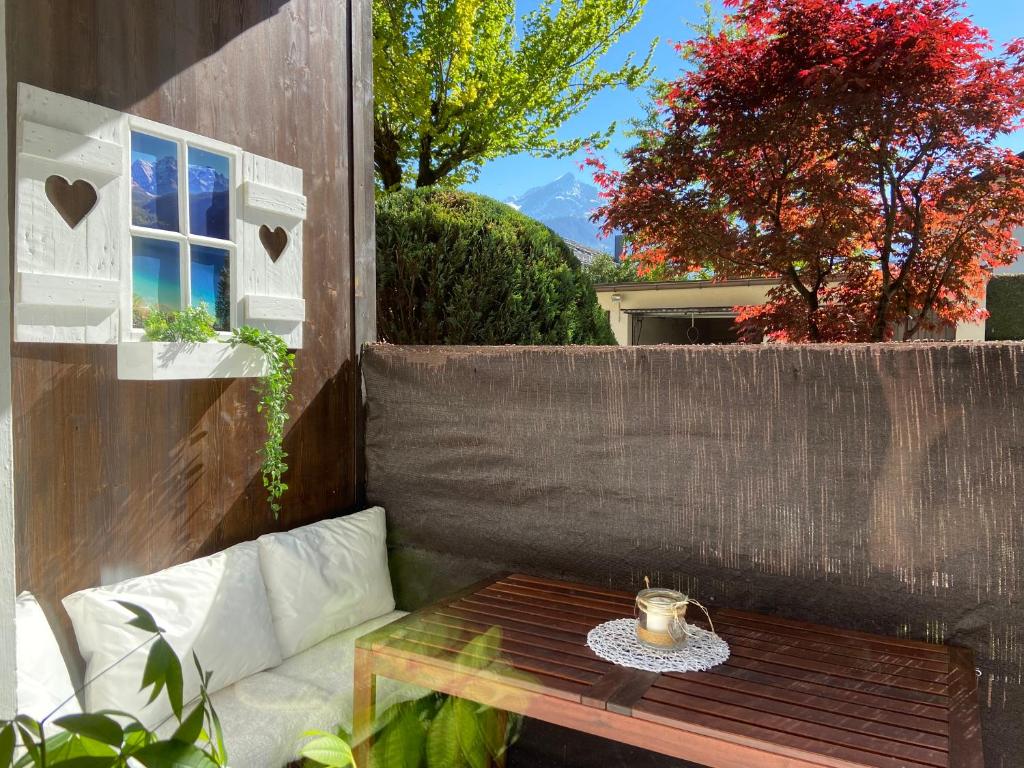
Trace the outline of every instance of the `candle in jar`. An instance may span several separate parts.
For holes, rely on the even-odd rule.
[[[669,633],[671,623],[674,618],[673,609],[673,603],[668,599],[661,597],[654,597],[649,599],[646,615],[646,628],[648,631],[661,633]],[[655,609],[653,613],[651,609]]]

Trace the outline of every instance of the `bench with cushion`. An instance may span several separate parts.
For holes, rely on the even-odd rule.
[[[221,720],[230,763],[233,768],[279,768],[295,758],[305,730],[351,729],[354,639],[402,616],[395,608],[387,565],[384,510],[376,507],[347,517],[327,520],[231,547],[223,552],[120,583],[79,591],[64,599],[86,667],[83,710],[117,709],[132,712],[147,726],[169,736],[176,726],[165,696],[147,705],[148,696],[139,691],[147,652],[146,633],[126,625],[132,614],[116,601],[132,602],[151,612],[183,664],[185,700],[198,694],[198,675],[190,659],[194,650],[205,670],[212,671],[211,698]],[[379,692],[385,704],[422,695],[422,690],[383,684]],[[22,640],[21,617],[17,633]]]

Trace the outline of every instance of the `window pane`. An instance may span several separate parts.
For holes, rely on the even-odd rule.
[[[173,231],[179,231],[178,191],[178,172],[177,143],[134,131],[131,135],[132,219],[134,225]]]
[[[189,146],[188,152],[189,168],[189,227],[192,234],[203,235],[226,240],[230,238],[229,219],[229,158]]]
[[[230,309],[231,305],[230,276],[230,259],[228,250],[193,244],[191,248],[191,302],[193,306],[204,305],[216,319],[215,328],[220,331],[230,331]]]
[[[132,237],[132,248],[133,325],[141,328],[149,313],[154,310],[163,312],[181,310],[180,252],[178,244],[170,241],[141,237]]]

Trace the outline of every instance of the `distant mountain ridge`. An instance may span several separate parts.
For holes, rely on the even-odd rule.
[[[174,230],[178,228],[177,198],[178,186],[177,157],[162,157],[155,164],[138,158],[131,164],[131,177],[133,212],[133,223],[141,225]],[[205,216],[211,209],[226,237],[226,226],[220,219],[227,215],[227,193],[229,182],[226,176],[209,167],[189,165],[189,201],[194,219],[198,216]]]
[[[525,214],[542,222],[561,236],[591,248],[607,252],[612,251],[611,240],[600,237],[600,226],[589,220],[590,214],[602,204],[597,187],[577,180],[572,173],[567,173],[553,181],[530,189],[520,195],[508,198],[504,202]]]

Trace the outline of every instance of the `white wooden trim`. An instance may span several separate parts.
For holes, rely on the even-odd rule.
[[[121,145],[26,120],[22,124],[19,150],[21,154],[34,157],[57,166],[53,170],[62,169],[71,173],[62,173],[70,183],[83,176],[90,180],[104,182],[122,175]]]
[[[19,303],[27,305],[44,306],[88,307],[100,309],[117,310],[119,303],[121,286],[119,280],[30,273],[19,273],[16,296]]]
[[[303,223],[306,212],[306,200],[303,194],[303,174],[302,169],[244,151],[242,158],[241,181],[243,205],[239,244],[242,254],[238,271],[240,291],[237,310],[243,322],[280,335],[291,349],[301,349],[305,311],[304,304],[300,315],[298,302],[303,301]],[[269,255],[260,238],[260,230],[265,226],[273,230],[281,227],[287,235],[287,245],[276,260]]]
[[[124,142],[125,119],[121,112],[22,83],[18,85],[17,153],[15,243],[16,273],[55,278],[47,287],[29,277],[25,283],[15,280],[16,293],[14,339],[19,342],[95,343],[112,344],[118,341],[120,312],[104,300],[96,303],[96,291],[72,301],[68,290],[57,290],[60,280],[73,279],[95,287],[91,281],[121,281],[124,256],[128,249],[127,210],[122,204],[122,187],[127,185],[120,153]],[[81,179],[95,187],[96,201],[83,219],[73,228],[67,224],[48,198],[46,181],[56,174],[71,183]],[[49,289],[60,303],[44,304],[41,300]]]
[[[302,322],[305,318],[305,301],[300,298],[294,298],[271,296],[250,295],[245,296],[247,318],[254,320],[262,320]]]
[[[242,186],[243,192],[242,197],[247,210],[295,221],[303,221],[306,216],[306,197],[303,195],[251,181],[245,181]]]
[[[15,569],[12,390],[11,385],[11,339],[10,274],[8,205],[0,206],[0,259],[4,266],[0,271],[0,719],[10,719],[16,712],[16,654],[14,624],[16,592]],[[8,112],[6,49],[0,57],[0,146],[8,147]],[[0,188],[8,189],[8,154],[5,150],[0,155]],[[0,5],[0,40],[6,40],[5,18],[6,3]]]
[[[124,380],[175,380],[250,377],[267,375],[268,369],[263,352],[242,343],[236,347],[218,342],[199,343],[130,341],[118,344],[117,349],[118,378]]]

